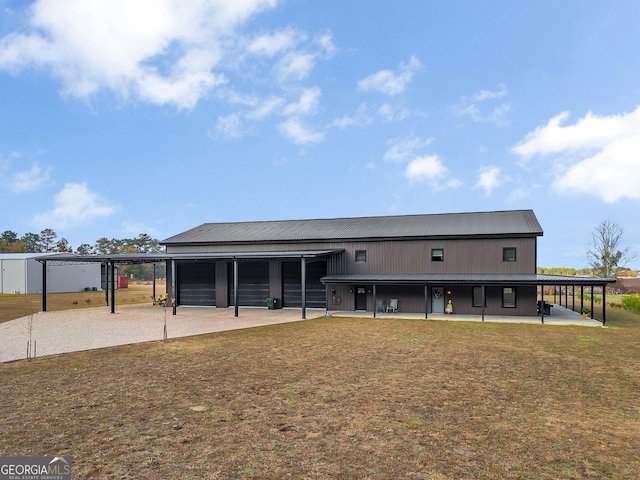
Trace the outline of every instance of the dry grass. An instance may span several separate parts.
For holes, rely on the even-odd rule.
[[[586,479],[631,479],[640,478],[640,317],[619,310],[611,313],[610,329],[398,320],[322,319],[172,341],[105,349],[0,365],[0,398],[3,416],[0,455],[70,455],[74,460],[74,478],[152,479],[255,478],[267,479],[298,478],[442,479],[449,478]]]
[[[42,311],[42,296],[38,294],[0,294],[0,323],[18,318]],[[94,307],[105,304],[105,292],[82,292],[68,293],[47,293],[47,311],[58,311],[82,308]],[[116,304],[127,304],[152,303],[152,283],[130,283],[129,288],[116,290]],[[156,289],[157,296],[165,290],[165,285],[157,284]]]

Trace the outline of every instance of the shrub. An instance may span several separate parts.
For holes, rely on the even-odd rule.
[[[623,295],[621,300],[623,309],[635,312],[640,314],[640,295],[636,294],[631,295]]]

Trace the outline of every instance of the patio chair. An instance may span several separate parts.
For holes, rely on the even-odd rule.
[[[398,312],[398,299],[396,298],[391,298],[389,304],[386,308],[386,312],[389,313],[389,312],[396,313]]]

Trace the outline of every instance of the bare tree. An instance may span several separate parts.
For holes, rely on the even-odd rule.
[[[614,278],[619,267],[623,267],[625,263],[631,261],[635,256],[630,247],[622,248],[621,245],[624,233],[624,228],[615,223],[606,220],[592,230],[592,242],[587,251],[587,258],[595,276],[606,278]]]

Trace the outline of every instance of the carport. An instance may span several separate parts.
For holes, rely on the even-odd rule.
[[[153,264],[162,263],[167,264],[170,281],[168,294],[171,299],[177,298],[176,279],[176,265],[179,261],[202,262],[220,260],[232,261],[233,267],[233,300],[235,317],[239,316],[239,305],[238,296],[239,290],[242,286],[239,282],[239,263],[260,260],[283,259],[300,262],[301,302],[302,319],[306,318],[307,301],[306,296],[307,262],[329,257],[341,253],[343,249],[335,250],[324,250],[278,251],[255,252],[177,253],[173,254],[161,253],[117,254],[83,255],[71,254],[59,254],[43,256],[37,259],[42,263],[42,311],[47,311],[47,267],[77,263],[100,263],[106,266],[107,278],[105,293],[106,304],[110,306],[111,313],[115,313],[115,265],[120,265],[149,263]],[[177,303],[172,301],[173,316],[177,314]],[[154,279],[154,299],[155,297],[155,277]],[[109,278],[111,283],[109,287]]]

